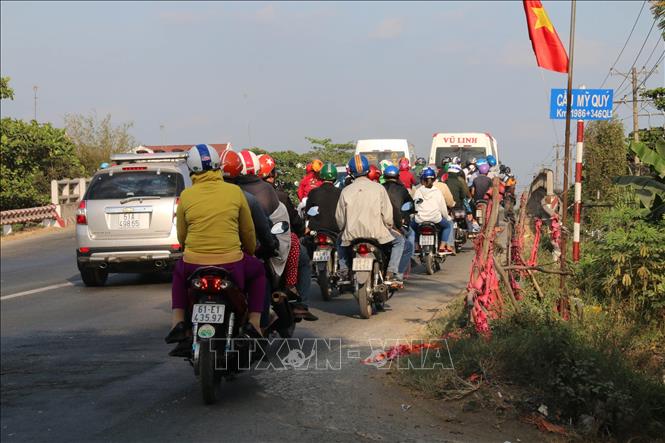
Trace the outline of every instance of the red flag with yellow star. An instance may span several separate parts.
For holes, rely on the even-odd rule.
[[[530,39],[537,59],[538,66],[550,70],[563,73],[567,73],[569,60],[565,49],[540,0],[523,0],[523,3],[526,16]]]

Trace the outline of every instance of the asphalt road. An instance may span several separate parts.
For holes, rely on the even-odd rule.
[[[214,406],[204,406],[192,368],[183,360],[166,356],[170,346],[162,341],[169,328],[170,289],[169,276],[112,275],[105,288],[85,288],[78,277],[74,259],[75,242],[72,230],[2,243],[2,297],[19,293],[19,297],[1,300],[1,437],[3,442],[47,441],[286,441],[511,441],[536,439],[537,434],[525,427],[497,430],[485,416],[466,417],[464,422],[450,420],[450,411],[399,386],[387,372],[360,362],[370,354],[369,340],[417,338],[425,322],[464,288],[472,255],[470,250],[446,261],[442,271],[431,277],[421,275],[418,267],[405,288],[389,301],[390,309],[367,320],[359,319],[356,301],[348,294],[323,303],[315,283],[313,287],[313,312],[321,318],[318,322],[299,323],[295,334],[301,338],[327,337],[332,346],[316,355],[329,360],[334,368],[325,370],[274,369],[244,373],[222,385],[222,399]],[[55,285],[53,289],[20,295],[29,291]]]

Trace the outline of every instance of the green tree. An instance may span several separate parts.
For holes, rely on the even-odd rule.
[[[617,120],[608,121],[592,121],[585,127],[584,166],[583,199],[588,199],[608,201],[613,199],[617,191],[612,185],[613,178],[627,173],[626,146],[623,124]]]
[[[642,92],[641,95],[644,98],[652,100],[655,108],[661,111],[665,111],[665,87],[661,87],[653,89],[647,90]]]
[[[50,202],[50,181],[56,179],[80,177],[83,173],[83,169],[77,157],[73,143],[67,137],[64,130],[54,127],[49,123],[41,124],[35,121],[28,122],[4,117],[0,122],[0,206],[2,210],[39,206]]]
[[[10,77],[0,77],[0,99],[9,99],[13,100],[14,96],[14,90],[10,87],[9,86]]]
[[[354,152],[355,146],[353,142],[339,143],[333,143],[330,138],[322,138],[304,137],[312,146],[309,154],[320,159],[325,162],[330,161],[338,165],[346,163]]]
[[[661,31],[662,38],[665,40],[665,1],[661,0],[652,1],[651,8],[652,13],[657,21],[658,22],[658,26]]]
[[[94,111],[89,115],[69,114],[65,116],[65,131],[76,147],[77,154],[87,173],[91,174],[95,172],[101,163],[108,161],[111,154],[122,152],[126,152],[138,144],[129,131],[133,127],[133,122],[124,122],[116,126],[112,125],[110,113],[100,120]]]

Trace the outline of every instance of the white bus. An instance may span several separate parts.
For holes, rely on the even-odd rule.
[[[414,146],[405,139],[366,139],[364,140],[358,140],[356,144],[355,154],[361,154],[367,157],[370,163],[376,166],[383,160],[390,160],[393,164],[397,165],[400,159],[404,157],[408,158],[412,167],[416,161]]]
[[[498,163],[499,159],[496,139],[490,133],[434,133],[429,160],[429,164],[440,167],[442,159],[446,157],[459,157],[463,163],[474,158],[486,157],[491,154],[495,157]]]

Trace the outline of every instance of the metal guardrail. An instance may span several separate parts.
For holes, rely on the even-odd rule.
[[[61,228],[65,226],[64,222],[57,212],[56,209],[56,205],[52,204],[46,206],[12,210],[9,210],[0,212],[0,222],[3,226],[3,234],[7,234],[11,233],[11,225],[16,223],[37,222],[42,222],[45,220],[53,220],[57,221]]]

